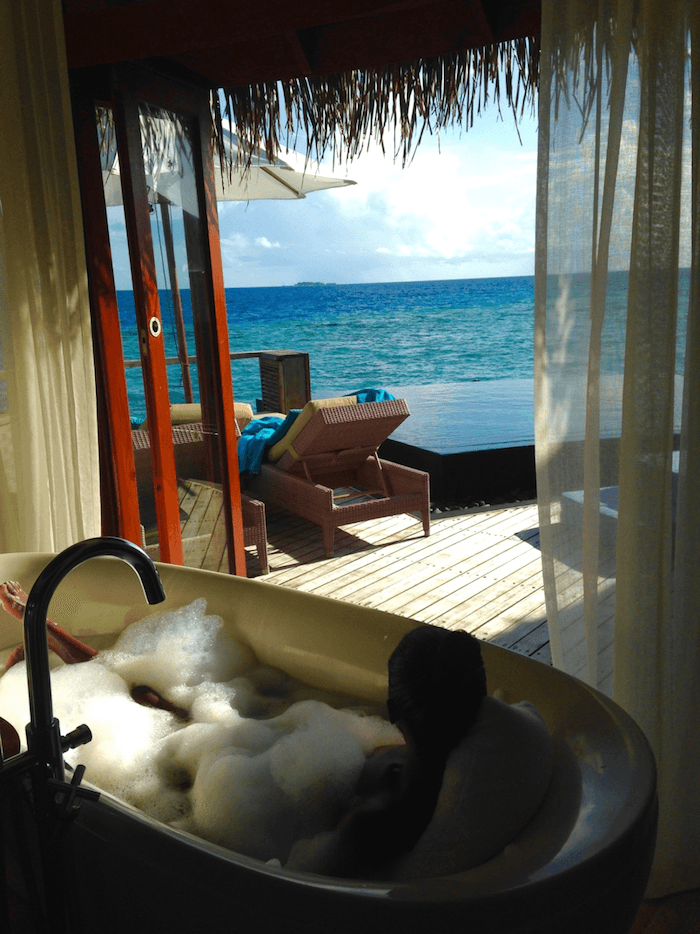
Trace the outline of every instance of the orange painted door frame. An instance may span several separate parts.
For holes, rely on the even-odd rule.
[[[138,101],[128,81],[118,81],[115,90],[114,113],[126,226],[149,431],[155,505],[161,561],[183,565],[183,554],[176,472],[162,322],[157,280],[141,137]]]
[[[208,90],[178,84],[136,67],[124,66],[101,73],[100,94],[96,84],[81,87],[75,109],[91,295],[95,325],[103,498],[111,504],[102,527],[106,534],[118,534],[140,543],[140,525],[122,345],[105,207],[94,110],[95,99],[108,100],[114,114],[148,418],[161,561],[183,563],[183,556],[163,333],[139,121],[139,102],[164,109],[186,122],[192,145],[199,219],[184,217],[188,259],[194,272],[190,276],[200,389],[210,469],[222,485],[229,571],[245,577],[245,557],[228,332],[211,141]]]
[[[100,453],[100,480],[103,534],[122,537],[140,545],[142,540],[126,380],[123,359],[123,350],[101,169],[94,96],[85,87],[74,82],[72,88],[76,149],[78,162],[91,310],[98,404],[98,430]]]

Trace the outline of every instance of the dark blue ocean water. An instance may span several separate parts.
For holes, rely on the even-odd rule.
[[[266,288],[231,288],[226,290],[230,346],[232,351],[285,349],[309,353],[313,395],[341,394],[365,387],[416,386],[514,378],[533,378],[534,281],[532,277],[506,278],[350,285],[319,285]],[[253,404],[261,394],[257,359],[231,362],[235,399]],[[118,292],[125,359],[139,358],[132,293]],[[126,370],[132,421],[146,417],[140,369]],[[176,356],[176,339],[170,293],[161,290],[161,304],[167,356]],[[185,401],[178,365],[169,367],[171,402]],[[196,352],[187,290],[182,295],[190,355]]]

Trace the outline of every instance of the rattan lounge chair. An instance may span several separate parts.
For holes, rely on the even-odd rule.
[[[406,401],[402,399],[358,404],[350,396],[334,400],[317,400],[308,402],[285,437],[268,451],[268,463],[263,463],[260,473],[247,481],[246,491],[263,502],[277,504],[321,527],[326,557],[333,556],[335,529],[341,526],[387,516],[419,512],[425,535],[430,533],[430,508],[429,477],[427,473],[380,459],[377,453],[379,446],[410,414]]]
[[[221,486],[206,480],[206,471],[202,423],[173,424],[173,434],[185,565],[217,570],[225,565],[224,558],[226,543]],[[150,435],[146,429],[134,429],[132,433],[144,548],[157,561],[161,555],[157,543],[150,541],[156,524],[150,451]],[[262,574],[269,573],[265,508],[263,503],[242,494],[241,500],[244,536],[244,545],[256,548]]]

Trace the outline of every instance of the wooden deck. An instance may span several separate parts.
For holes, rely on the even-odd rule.
[[[269,574],[263,575],[256,547],[246,547],[247,575],[272,585],[288,587],[386,611],[452,629],[463,629],[479,637],[551,665],[543,588],[536,502],[491,508],[481,508],[433,517],[430,537],[424,537],[421,522],[408,514],[352,524],[336,531],[334,558],[325,559],[320,528],[276,506],[266,507]],[[214,488],[184,480],[179,484],[185,565],[226,572],[228,568],[221,495]],[[159,554],[158,543],[149,541],[145,548],[157,561]]]
[[[326,560],[323,555],[320,529],[284,510],[267,507],[269,575],[262,577],[254,549],[248,549],[247,574],[275,586],[284,586],[390,612],[453,629],[464,629],[483,639],[551,664],[544,601],[536,504],[529,503],[435,517],[431,524],[431,535],[425,539],[420,523],[411,516],[400,516],[354,524],[336,532],[335,557]]]

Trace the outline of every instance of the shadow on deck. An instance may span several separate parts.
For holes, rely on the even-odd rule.
[[[254,551],[248,550],[247,568],[249,577],[257,577],[273,585],[284,586],[390,612],[453,629],[465,629],[475,636],[551,664],[543,591],[536,503],[527,503],[495,509],[470,510],[433,519],[430,538],[424,538],[421,525],[414,517],[405,515],[355,524],[337,531],[334,558],[324,558],[320,529],[284,510],[269,506],[267,513],[269,575],[262,577]]]

